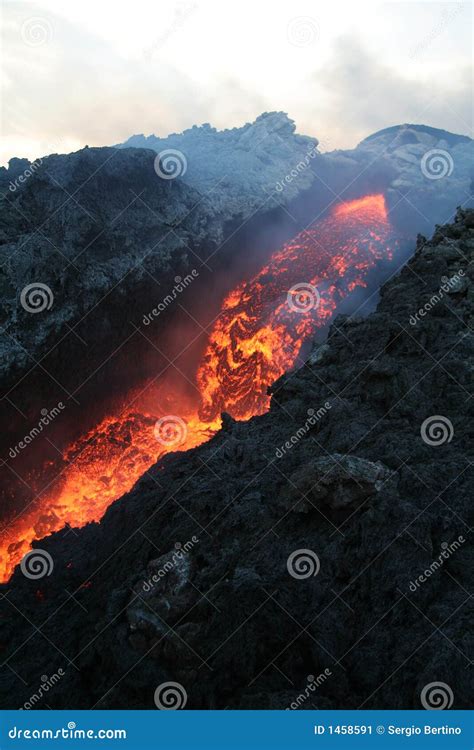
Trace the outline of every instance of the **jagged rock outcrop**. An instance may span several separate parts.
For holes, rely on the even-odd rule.
[[[474,175],[474,143],[471,138],[422,125],[405,124],[380,131],[363,140],[354,151],[359,162],[376,160],[379,165],[384,161],[387,169],[392,170],[394,176],[387,187],[387,197],[396,212],[403,212],[410,208],[421,211],[428,222],[445,222],[451,217],[452,205],[473,205],[469,185]]]
[[[197,223],[186,218],[197,198],[191,189],[181,184],[170,184],[158,178],[153,168],[153,154],[142,150],[120,150],[108,148],[86,149],[70,155],[53,155],[44,159],[36,171],[13,192],[7,191],[0,205],[3,240],[1,247],[2,259],[3,327],[14,338],[2,337],[2,346],[11,347],[7,356],[2,356],[3,374],[8,367],[18,371],[29,352],[39,357],[46,341],[51,340],[88,311],[128,273],[137,286],[147,271],[164,275],[186,266],[186,241],[192,233],[201,231]],[[47,283],[55,299],[45,315],[37,315],[20,304],[20,293],[29,283]],[[18,345],[12,349],[15,339]]]
[[[273,384],[271,411],[244,424],[227,418],[223,429],[210,442],[184,454],[169,455],[145,475],[130,493],[110,507],[102,522],[73,533],[68,529],[38,543],[55,564],[50,576],[29,580],[18,568],[0,600],[0,639],[5,666],[1,674],[2,708],[17,708],[26,702],[43,676],[63,667],[65,674],[45,700],[51,708],[154,708],[154,689],[165,681],[179,682],[187,693],[187,708],[287,708],[303,693],[299,708],[420,708],[422,688],[434,682],[445,682],[454,708],[469,707],[472,604],[468,591],[473,559],[468,541],[472,518],[472,324],[474,316],[474,212],[460,211],[454,224],[439,226],[430,242],[420,236],[414,258],[381,289],[379,308],[366,319],[336,318],[320,356]],[[305,691],[311,676],[325,674],[315,690]]]
[[[391,477],[392,473],[379,462],[374,462],[355,456],[348,456],[337,453],[315,459],[305,464],[289,477],[288,485],[283,489],[283,498],[291,509],[299,501],[302,496],[308,496],[309,503],[303,503],[304,510],[310,510],[313,502],[320,507],[335,510],[353,509],[381,491],[386,481]]]
[[[188,169],[182,180],[197,190],[209,190],[217,183],[226,187],[216,198],[216,207],[228,209],[243,194],[249,194],[259,204],[261,194],[275,194],[281,202],[287,203],[303,191],[308,191],[307,199],[318,212],[320,200],[331,202],[335,194],[344,198],[376,189],[383,189],[394,217],[407,227],[408,216],[412,225],[430,233],[436,221],[448,221],[457,205],[472,206],[470,185],[474,176],[474,142],[470,137],[423,125],[405,124],[386,128],[367,137],[353,149],[329,151],[324,143],[319,147],[317,139],[294,134],[295,126],[285,113],[273,112],[264,114],[241,128],[219,131],[207,124],[161,138],[154,136],[134,135],[122,147],[136,146],[150,148],[157,152],[175,148],[189,156]],[[289,138],[293,148],[286,148]]]
[[[148,148],[160,153],[174,148],[184,155],[186,162],[186,170],[182,180],[202,193],[211,192],[214,211],[228,214],[241,209],[244,195],[248,213],[260,207],[263,199],[278,190],[279,183],[301,163],[307,168],[317,155],[318,138],[296,134],[294,122],[283,112],[271,112],[260,115],[253,123],[248,123],[241,127],[219,131],[208,123],[190,128],[179,134],[171,134],[163,138],[154,136],[134,135],[120,147],[132,147]],[[302,191],[310,187],[314,180],[314,172],[308,168],[298,169],[297,179],[291,179],[285,183],[284,202],[294,199]]]

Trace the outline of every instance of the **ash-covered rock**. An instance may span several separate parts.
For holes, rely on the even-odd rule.
[[[474,142],[471,138],[424,125],[406,123],[387,128],[370,135],[358,144],[356,148],[342,151],[328,151],[315,160],[314,167],[323,181],[334,189],[344,189],[347,184],[364,183],[368,185],[382,184],[391,212],[391,218],[406,226],[417,226],[419,231],[431,232],[435,223],[449,221],[455,206],[473,207],[472,184],[474,173]]]
[[[167,632],[167,627],[163,622],[164,618],[175,622],[190,608],[196,599],[196,592],[190,584],[191,562],[190,556],[177,550],[173,551],[149,562],[147,566],[144,578],[135,584],[130,604],[127,609],[127,615],[131,633],[140,632],[160,635]]]
[[[248,123],[241,127],[219,131],[207,123],[199,127],[195,126],[180,133],[161,138],[155,136],[133,135],[120,148],[135,147],[148,148],[160,153],[172,148],[184,154],[187,160],[187,168],[182,180],[202,193],[212,190],[212,204],[217,212],[231,213],[242,212],[242,201],[247,202],[246,213],[259,208],[263,199],[276,191],[283,192],[279,187],[282,181],[285,187],[282,197],[285,203],[297,197],[300,192],[310,187],[314,180],[314,172],[309,167],[316,157],[318,142],[317,138],[295,134],[295,124],[284,112],[271,112],[260,115],[253,123]],[[290,176],[300,163],[296,179]],[[285,181],[287,174],[291,179]]]
[[[334,453],[316,459],[301,467],[289,477],[288,486],[283,489],[283,496],[285,501],[292,505],[302,496],[308,497],[309,504],[304,506],[306,510],[310,509],[312,500],[318,505],[335,510],[339,510],[356,507],[381,491],[386,481],[394,474],[379,462],[375,463],[362,458]]]
[[[15,709],[26,702],[43,675],[64,667],[66,674],[39,708],[154,708],[154,690],[165,681],[179,682],[187,693],[187,708],[421,708],[424,687],[442,681],[454,708],[468,708],[472,694],[470,679],[472,601],[469,594],[473,557],[468,541],[472,519],[472,324],[474,316],[474,212],[459,211],[454,224],[438,227],[432,240],[419,239],[413,259],[383,287],[377,311],[364,320],[335,319],[322,355],[273,384],[271,411],[244,424],[225,418],[225,428],[206,444],[184,454],[169,455],[147,473],[130,493],[112,505],[101,523],[55,534],[37,544],[51,555],[55,567],[49,576],[34,581],[17,569],[0,602],[0,640],[3,652],[2,707]],[[456,294],[443,291],[456,275],[466,282]],[[183,560],[172,562],[177,538],[186,552]]]

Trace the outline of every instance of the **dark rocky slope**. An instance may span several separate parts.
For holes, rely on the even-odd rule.
[[[230,163],[222,163],[215,180],[187,183],[177,170],[175,179],[164,179],[153,150],[140,148],[85,148],[73,154],[53,154],[30,164],[27,160],[11,159],[8,169],[0,168],[0,286],[1,296],[0,327],[0,416],[4,427],[0,441],[0,455],[5,458],[11,445],[15,445],[38,420],[40,410],[62,401],[68,406],[52,440],[60,451],[110,411],[112,401],[163,369],[167,358],[144,351],[148,346],[138,331],[143,315],[156,306],[176,283],[194,271],[200,278],[181,300],[192,315],[206,322],[199,309],[205,303],[209,321],[218,313],[221,297],[245,275],[261,265],[263,256],[298,230],[292,217],[279,206],[296,199],[308,184],[302,179],[276,201],[263,188],[285,174],[317,141],[295,134],[294,122],[269,115],[246,127],[245,163],[241,172],[249,171],[244,185],[238,182]],[[155,344],[173,360],[173,350],[163,339],[171,329],[188,322],[177,305],[156,326]],[[41,284],[48,307],[42,310],[40,292],[28,303],[39,306],[38,315],[22,303],[23,290]],[[0,483],[2,515],[11,504],[8,487],[15,475],[3,467]],[[23,467],[14,469],[31,484],[30,458],[22,456]],[[55,458],[45,446],[36,458],[36,466]],[[187,153],[187,174],[196,170],[194,154]],[[301,219],[305,225],[316,214],[312,211]],[[237,180],[239,190],[228,188]]]
[[[1,673],[2,707],[18,708],[36,692],[43,676],[66,671],[36,708],[154,708],[154,688],[166,681],[178,681],[188,693],[188,708],[286,708],[302,694],[301,708],[420,708],[421,689],[434,681],[446,682],[453,694],[453,708],[466,708],[471,694],[469,666],[472,612],[468,591],[472,559],[468,541],[471,515],[470,462],[472,364],[474,211],[460,211],[454,224],[438,227],[431,241],[419,238],[416,253],[400,274],[384,285],[377,311],[365,319],[336,318],[326,343],[317,347],[304,367],[281,378],[274,386],[270,413],[241,424],[226,417],[222,431],[207,444],[185,454],[171,455],[145,475],[132,492],[112,506],[101,523],[55,535],[37,545],[51,554],[55,566],[50,576],[35,581],[25,578],[19,568],[2,593],[0,638],[4,666]],[[318,575],[297,579],[287,570],[288,556],[301,548],[317,554],[321,566]],[[432,445],[422,438],[422,424],[432,416],[443,417],[448,439],[430,431]],[[438,301],[433,300],[445,278],[460,277]],[[422,584],[418,579],[445,551],[446,555]],[[430,308],[417,322],[412,316],[430,301]],[[326,673],[310,691],[308,677]],[[177,542],[187,550],[178,561],[175,554]]]

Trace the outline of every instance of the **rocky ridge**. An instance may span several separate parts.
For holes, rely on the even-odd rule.
[[[162,176],[154,151],[144,148],[86,148],[73,154],[51,155],[32,163],[24,159],[11,159],[8,169],[0,168],[1,198],[0,203],[0,287],[3,297],[0,383],[6,388],[28,368],[32,358],[38,359],[107,296],[107,305],[100,305],[101,323],[94,321],[95,342],[102,354],[122,324],[120,313],[127,297],[149,298],[152,278],[164,285],[198,267],[231,233],[232,222],[239,226],[259,208],[263,216],[277,204],[266,205],[262,184],[273,183],[273,174],[283,174],[287,163],[295,164],[315,140],[296,135],[291,121],[262,116],[244,132],[246,182],[244,186],[237,182],[231,161],[221,166],[214,182],[204,177],[190,184],[177,173],[175,180]],[[21,292],[27,285],[39,283],[51,289],[51,301],[47,316],[33,314],[21,304]],[[296,184],[285,200],[293,198],[308,185]],[[193,171],[194,156],[189,158],[189,172]]]

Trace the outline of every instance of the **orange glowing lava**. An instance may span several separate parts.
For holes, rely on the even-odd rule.
[[[198,394],[193,403],[178,394],[168,395],[169,412],[159,414],[140,407],[140,399],[126,398],[133,406],[105,419],[64,452],[64,466],[59,479],[7,525],[0,535],[0,579],[5,582],[33,542],[68,525],[76,527],[100,520],[109,505],[130,490],[137,480],[166,452],[192,448],[208,440],[219,428],[223,410],[243,421],[268,409],[267,387],[295,364],[303,344],[332,317],[340,301],[356,288],[365,286],[367,274],[380,259],[390,259],[393,240],[384,197],[378,193],[336,206],[327,218],[314,224],[276,252],[258,274],[229,293],[223,302],[220,315],[215,322],[196,375]]]
[[[383,195],[371,195],[336,207],[329,217],[303,232],[273,255],[269,263],[251,280],[243,283],[228,295],[223,304],[221,313],[211,334],[208,346],[197,374],[197,380],[202,399],[199,414],[205,420],[215,419],[224,410],[236,418],[245,420],[268,409],[267,387],[294,365],[303,343],[331,318],[340,300],[356,287],[364,286],[367,273],[382,257],[390,258],[390,250],[387,245],[390,229],[385,202]]]

